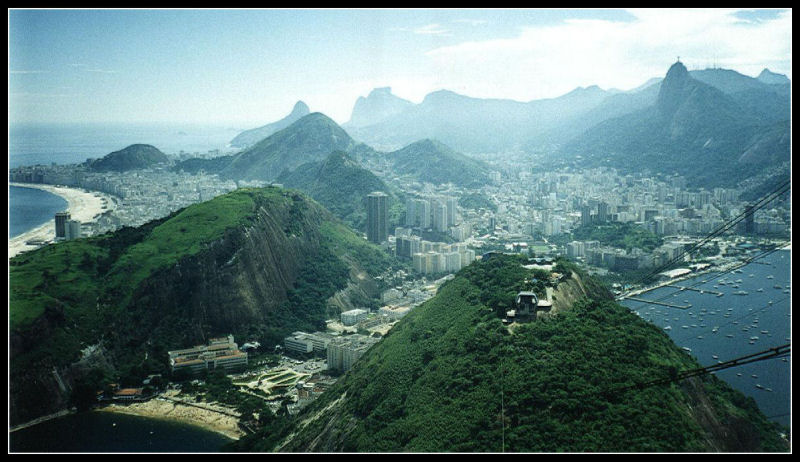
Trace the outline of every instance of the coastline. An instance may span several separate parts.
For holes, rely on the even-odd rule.
[[[190,404],[184,404],[179,400],[162,395],[144,402],[139,402],[127,404],[110,404],[96,409],[92,412],[107,412],[124,414],[157,419],[162,419],[196,426],[222,435],[233,440],[237,440],[247,434],[239,428],[238,418],[231,416],[232,410],[221,406],[206,403]]]
[[[67,201],[67,210],[70,214],[72,219],[84,223],[89,223],[95,221],[95,217],[111,209],[113,202],[108,195],[102,193],[67,187],[41,184],[19,183],[9,183],[10,186],[43,190],[63,198]],[[25,244],[28,240],[36,240],[50,242],[55,240],[55,223],[51,220],[29,231],[9,239],[9,259],[21,253],[38,248],[38,246]]]

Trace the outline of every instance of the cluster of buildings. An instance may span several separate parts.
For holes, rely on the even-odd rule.
[[[124,172],[94,172],[82,165],[55,165],[43,166],[39,165],[13,168],[9,172],[10,182],[52,184],[97,191],[113,196],[114,200],[113,208],[97,217],[95,222],[82,224],[84,235],[93,235],[115,230],[123,226],[138,226],[150,221],[166,216],[175,211],[195,203],[206,201],[240,187],[253,186],[262,186],[264,182],[237,182],[202,173],[194,174],[173,171],[167,166]]]
[[[475,260],[475,251],[469,248],[467,244],[462,242],[449,244],[424,240],[420,237],[412,235],[412,230],[407,228],[396,228],[395,233],[395,256],[411,260],[413,268],[417,273],[422,274],[455,273]]]
[[[168,355],[172,372],[185,371],[192,373],[222,369],[226,372],[243,369],[248,363],[248,354],[240,350],[232,334],[225,337],[210,339],[207,345],[200,345],[185,349],[169,351]]]
[[[379,338],[357,334],[339,336],[324,332],[309,333],[298,331],[284,339],[284,349],[287,353],[302,354],[324,354],[327,358],[328,368],[344,372],[348,371],[357,360],[373,345],[378,342]]]
[[[81,222],[74,220],[72,220],[69,212],[57,212],[54,217],[55,225],[55,237],[57,241],[62,240],[70,240],[80,238],[82,234]]]

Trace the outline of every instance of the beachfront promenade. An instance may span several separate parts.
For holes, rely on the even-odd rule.
[[[90,223],[96,220],[97,216],[112,209],[114,202],[109,196],[101,193],[66,187],[41,184],[15,183],[9,183],[10,186],[40,189],[62,197],[68,202],[67,209],[72,219],[84,223]],[[52,242],[55,238],[55,227],[53,219],[27,232],[9,239],[9,259],[25,251],[32,250],[38,247],[37,245],[27,245],[27,241],[35,241]]]

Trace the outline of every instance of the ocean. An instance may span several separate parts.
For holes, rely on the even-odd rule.
[[[790,266],[791,254],[790,250],[780,250],[752,262],[738,271],[724,274],[710,273],[679,282],[675,285],[703,290],[706,293],[665,287],[648,292],[636,298],[659,301],[682,306],[691,304],[691,308],[681,309],[628,300],[621,302],[642,318],[662,328],[679,347],[688,348],[702,366],[709,366],[790,343],[791,313],[790,304],[791,292]],[[752,397],[766,416],[788,427],[791,415],[791,357],[770,359],[721,370],[715,374],[748,397]],[[707,291],[723,293],[720,297]]]
[[[69,452],[91,452],[95,453],[112,452],[220,452],[225,444],[233,441],[222,435],[194,426],[163,420],[105,412],[94,412],[90,411],[66,416],[13,432],[9,434],[9,448],[11,452],[41,452],[46,453]]]
[[[68,164],[82,163],[88,158],[99,158],[133,144],[150,144],[167,154],[178,154],[182,151],[189,153],[204,153],[218,149],[222,152],[235,152],[227,145],[239,132],[253,127],[236,128],[229,126],[172,123],[166,124],[74,124],[14,124],[9,127],[9,168],[31,165]]]
[[[67,209],[67,201],[56,195],[39,189],[10,186],[8,195],[9,205],[9,239],[15,237],[52,220],[56,212]]]
[[[13,124],[9,130],[9,168],[24,166],[57,164],[62,165],[82,163],[88,158],[98,158],[136,143],[151,144],[167,154],[192,153],[204,154],[217,149],[221,153],[236,152],[227,145],[243,129],[224,126],[189,124]],[[43,191],[29,188],[9,188],[9,238],[14,237],[53,219],[53,215],[66,207],[66,201],[59,197]]]

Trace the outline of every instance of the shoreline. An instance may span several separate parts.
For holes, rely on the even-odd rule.
[[[239,419],[230,415],[230,409],[205,403],[199,404],[184,404],[179,400],[159,396],[144,402],[139,402],[127,404],[112,403],[95,409],[91,412],[109,412],[170,421],[194,426],[220,434],[232,440],[237,440],[247,434],[239,428]]]
[[[112,209],[113,201],[107,194],[69,187],[42,184],[22,183],[9,183],[9,186],[42,190],[58,196],[67,201],[67,209],[72,219],[84,223],[90,223],[95,221],[95,217]],[[38,245],[29,245],[25,242],[32,240],[51,242],[55,241],[55,227],[52,219],[47,222],[33,229],[9,239],[9,259],[24,252],[38,248]],[[103,206],[108,207],[103,210]]]

